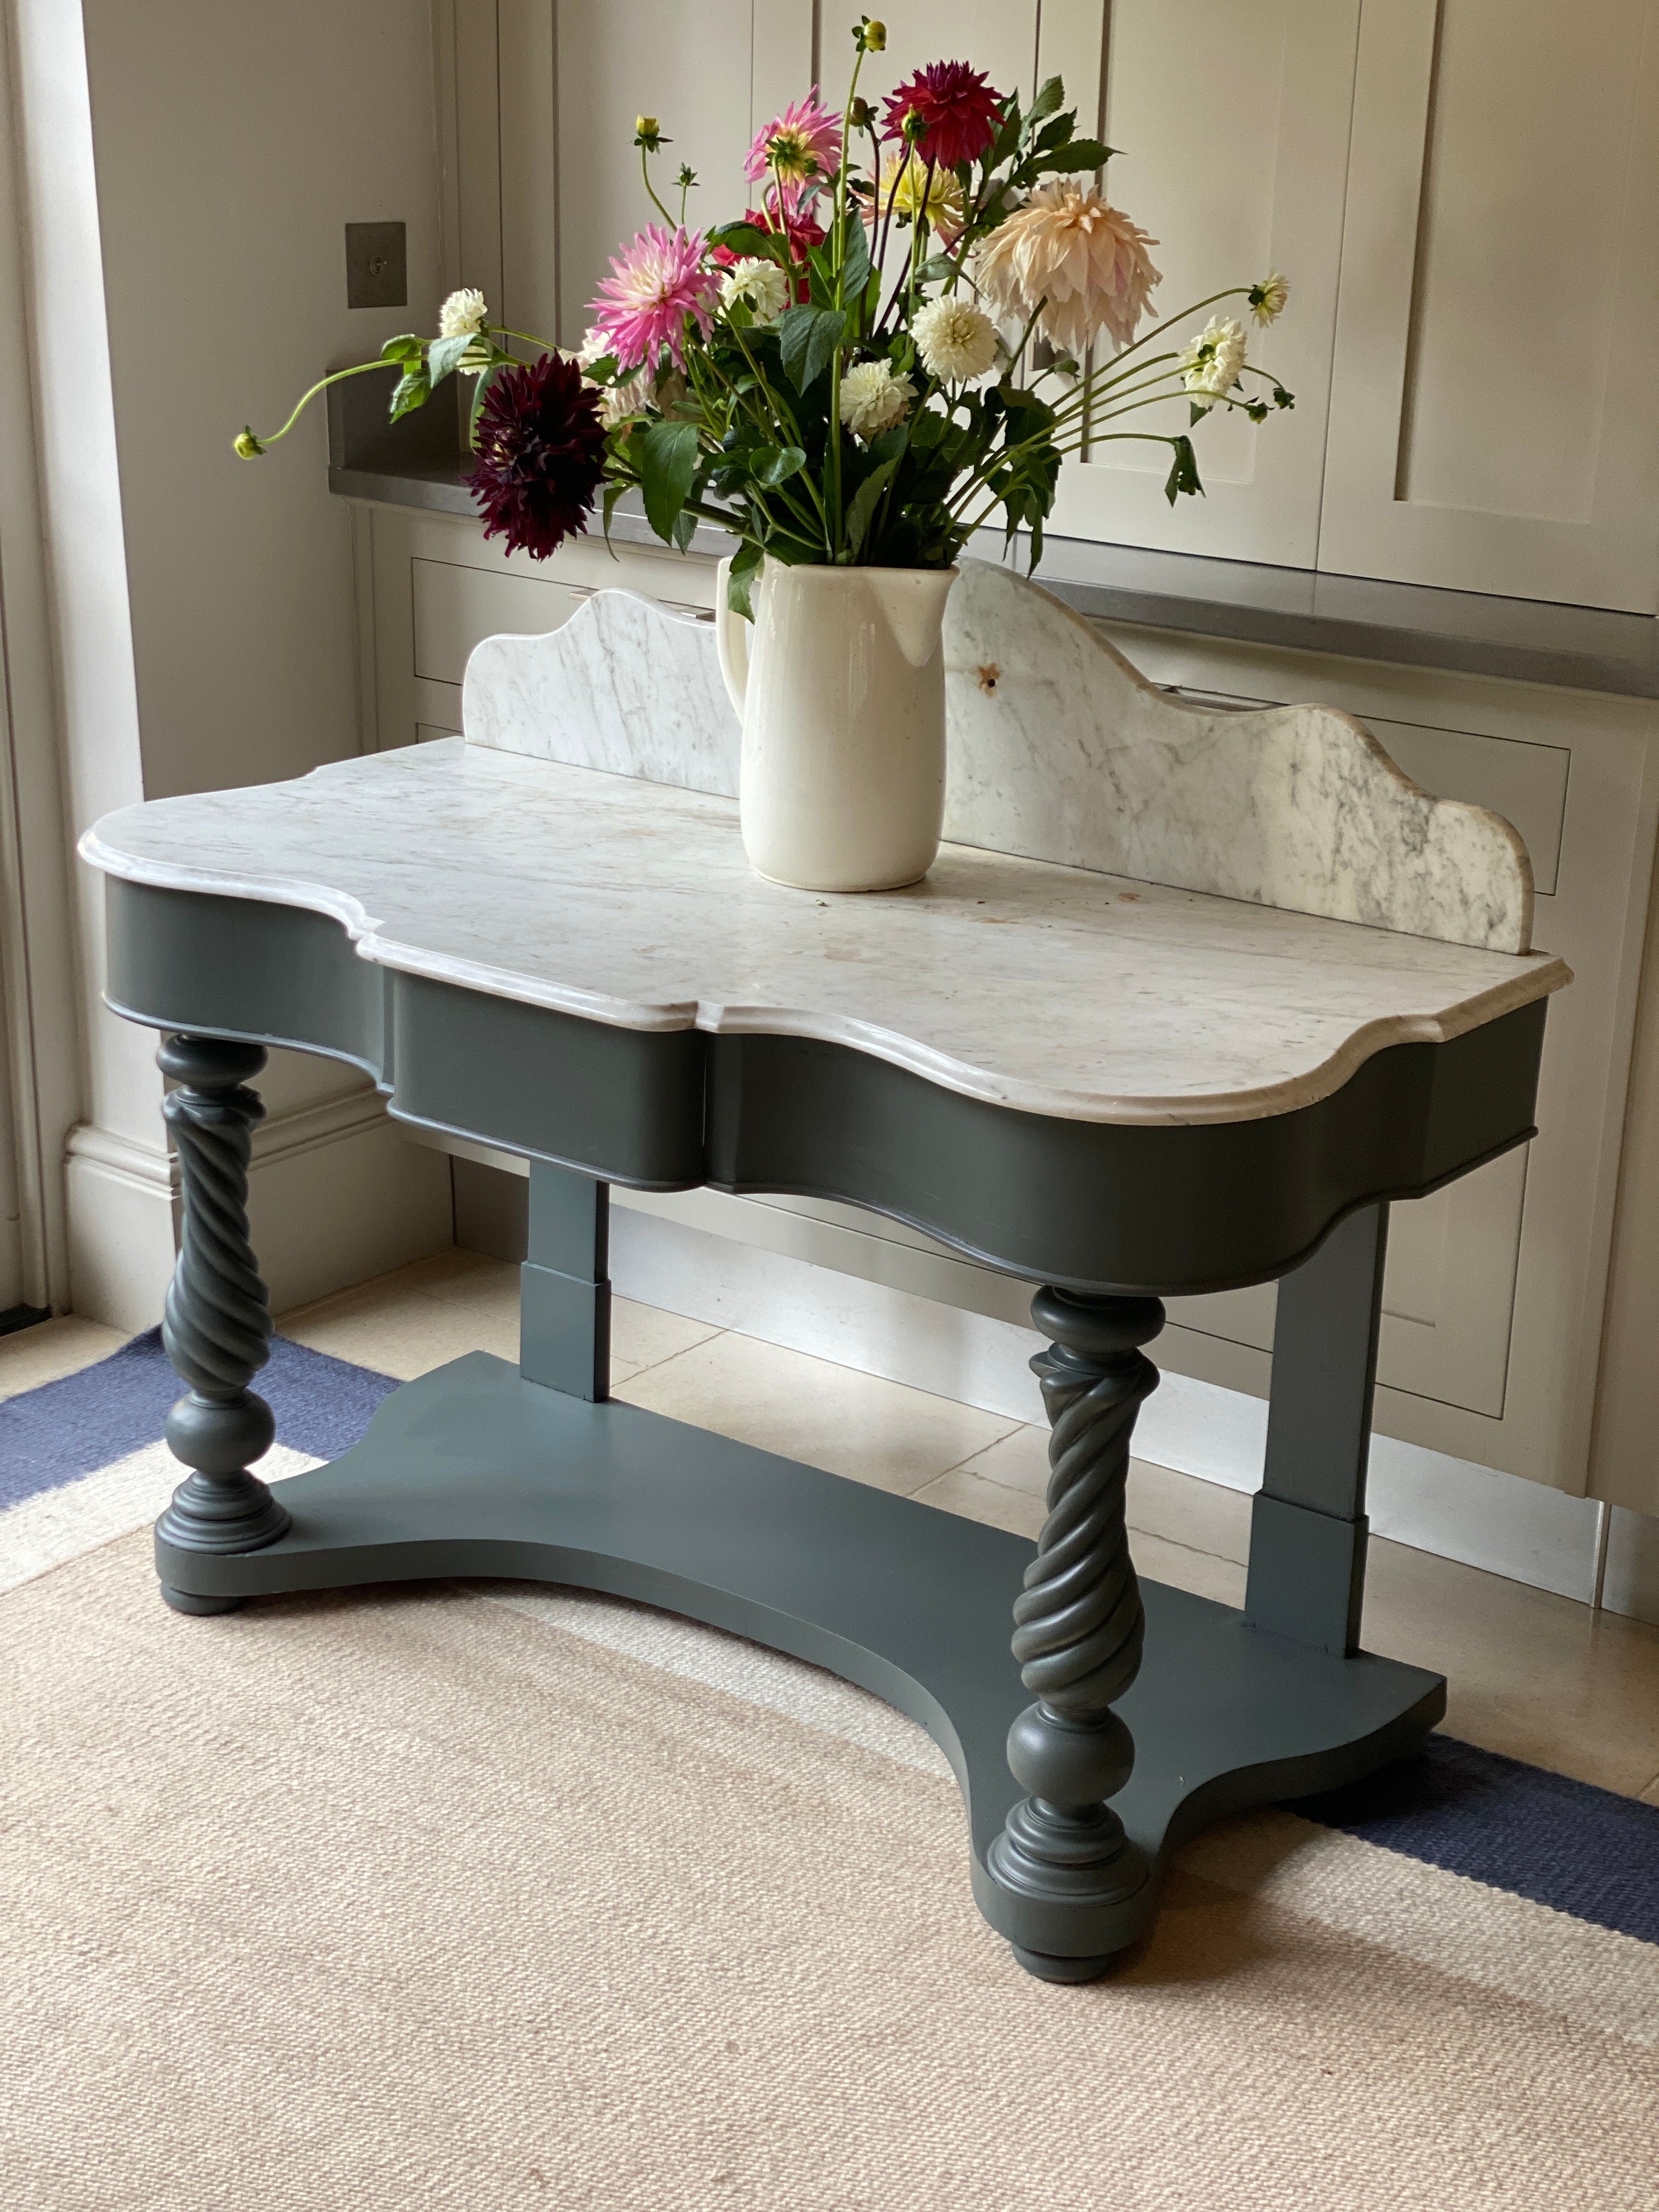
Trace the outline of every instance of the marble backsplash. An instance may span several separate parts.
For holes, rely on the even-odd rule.
[[[945,837],[955,842],[1450,942],[1519,953],[1529,948],[1534,890],[1527,849],[1513,827],[1488,810],[1423,793],[1352,716],[1316,704],[1237,711],[1176,698],[1149,684],[1088,622],[1035,584],[988,564],[967,560],[947,605],[945,632],[949,741]],[[546,636],[489,638],[476,647],[466,669],[462,715],[473,744],[730,797],[737,793],[741,731],[720,678],[712,624],[621,591],[603,591]]]

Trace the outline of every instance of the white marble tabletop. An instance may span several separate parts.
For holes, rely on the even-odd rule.
[[[81,842],[91,865],[137,881],[305,907],[337,917],[371,962],[625,1027],[816,1036],[878,1055],[958,1092],[1024,1110],[1088,1121],[1187,1124],[1269,1116],[1329,1096],[1372,1054],[1399,1042],[1442,1042],[1559,988],[1571,979],[1559,958],[1475,949],[961,846],[946,846],[924,883],[897,893],[835,896],[787,890],[758,878],[746,865],[732,800],[447,740],[334,764],[293,782],[154,801],[106,816]]]

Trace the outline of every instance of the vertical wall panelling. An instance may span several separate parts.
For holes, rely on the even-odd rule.
[[[1048,11],[1036,0],[957,0],[946,10],[927,0],[889,0],[880,15],[887,28],[886,51],[867,58],[860,78],[860,94],[875,102],[921,67],[940,59],[961,59],[986,72],[1000,92],[1018,90],[1024,100],[1035,91],[1039,17]],[[817,73],[828,104],[840,108],[854,58],[850,28],[861,11],[857,6],[840,7],[818,0]]]
[[[502,240],[503,226],[499,0],[449,0],[453,17],[453,94],[455,118],[454,198],[457,225],[457,283],[482,289],[494,309],[503,300]],[[514,147],[514,161],[528,157],[530,149]]]
[[[501,309],[508,325],[556,343],[559,337],[556,0],[497,0],[497,35],[501,143],[513,156],[501,161],[500,173]]]
[[[555,335],[568,347],[580,343],[590,302],[615,246],[656,218],[642,190],[640,153],[633,143],[637,113],[655,114],[670,144],[654,165],[653,182],[670,206],[678,210],[678,195],[667,188],[682,161],[690,164],[702,181],[688,198],[687,221],[696,227],[741,212],[741,161],[750,138],[752,0],[702,0],[694,8],[676,0],[558,0],[557,143],[560,328]],[[519,139],[503,138],[504,160],[517,160]]]
[[[1659,344],[1659,0],[1366,0],[1360,41],[1319,566],[1337,572],[1649,612],[1659,606],[1659,426],[1651,401]]]
[[[1105,35],[1103,136],[1119,152],[1107,169],[1108,196],[1159,240],[1152,257],[1164,276],[1154,303],[1165,314],[1231,283],[1249,284],[1275,267],[1291,283],[1291,309],[1272,331],[1258,333],[1242,298],[1212,311],[1240,317],[1250,334],[1250,351],[1297,393],[1297,408],[1257,428],[1218,409],[1194,434],[1206,495],[1170,507],[1162,491],[1171,457],[1159,444],[1098,442],[1065,471],[1052,527],[1060,533],[1307,568],[1316,558],[1359,0],[1266,0],[1246,10],[1223,0],[1047,0],[1042,13],[1045,74],[1051,53],[1085,77]],[[1187,428],[1185,403],[1175,402],[1114,425],[1121,432]]]
[[[753,0],[750,123],[750,137],[817,80],[813,37],[816,9],[812,0]]]
[[[1603,1340],[1589,1488],[1593,1496],[1646,1513],[1659,1514],[1659,906],[1650,915],[1628,1096]]]

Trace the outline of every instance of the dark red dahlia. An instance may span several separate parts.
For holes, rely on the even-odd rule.
[[[605,436],[597,390],[585,381],[577,364],[547,354],[533,362],[503,369],[494,378],[479,414],[476,467],[467,481],[479,500],[485,519],[484,538],[504,534],[508,552],[525,550],[537,559],[547,559],[569,535],[586,531],[587,511],[603,478]]]
[[[921,70],[888,97],[882,136],[888,140],[905,137],[907,117],[918,118],[912,141],[922,158],[948,170],[978,161],[992,144],[1000,126],[1002,96],[989,87],[984,73],[974,71],[965,62],[941,62]]]

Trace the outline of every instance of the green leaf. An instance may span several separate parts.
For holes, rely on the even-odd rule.
[[[1194,452],[1190,438],[1183,434],[1171,441],[1174,459],[1164,489],[1166,499],[1172,507],[1179,495],[1202,495],[1203,488],[1199,476]]]
[[[414,334],[404,334],[387,340],[380,349],[379,359],[388,363],[401,363],[420,360],[423,355],[427,342]]]
[[[474,340],[473,333],[461,333],[454,336],[435,339],[428,346],[427,356],[427,374],[429,386],[434,387],[456,369]]]
[[[733,558],[727,581],[727,606],[730,611],[752,622],[754,617],[750,598],[751,585],[763,557],[762,547],[751,541],[745,540]]]
[[[476,377],[468,416],[467,436],[469,447],[476,451],[477,441],[477,427],[487,392],[499,373],[497,367],[493,366]]]
[[[1037,134],[1033,143],[1035,151],[1046,151],[1064,144],[1074,136],[1077,118],[1075,111],[1069,111],[1049,120]]]
[[[393,422],[423,404],[430,395],[430,386],[424,362],[410,364],[394,389],[390,406],[389,419]]]
[[[698,526],[699,518],[691,507],[685,506],[675,518],[672,530],[672,541],[678,550],[684,552],[689,550]]]
[[[851,301],[863,287],[870,276],[872,266],[866,228],[862,216],[855,207],[849,207],[845,222],[845,249],[843,263],[843,298]]]
[[[657,536],[672,544],[673,526],[684,504],[697,470],[698,434],[695,422],[659,422],[651,425],[637,443],[641,490],[647,520]]]
[[[708,234],[710,245],[723,246],[740,258],[766,258],[787,264],[789,258],[787,242],[784,236],[746,222],[739,221],[715,228]]]
[[[791,307],[780,316],[774,326],[778,332],[784,369],[803,394],[828,366],[831,356],[846,335],[847,318],[842,310],[814,307],[809,304]]]
[[[763,445],[753,455],[752,472],[756,481],[769,489],[781,485],[803,468],[807,459],[804,450],[796,447],[779,447]]]
[[[615,507],[629,486],[621,480],[612,479],[605,483],[603,495],[603,533],[608,546],[610,542],[611,524]]]
[[[1030,175],[1049,171],[1069,173],[1095,171],[1103,167],[1116,150],[1096,139],[1073,139],[1066,144],[1037,154],[1024,167]]]
[[[898,465],[897,455],[882,461],[860,484],[846,510],[845,536],[848,550],[855,556],[864,539],[876,505]]]
[[[1029,130],[1061,107],[1066,96],[1062,77],[1056,76],[1046,81],[1036,94],[1027,114],[1025,126]]]
[[[983,160],[982,167],[988,176],[1013,153],[1020,142],[1023,123],[1017,96],[1010,95],[1004,107],[1002,123],[992,146]]]

